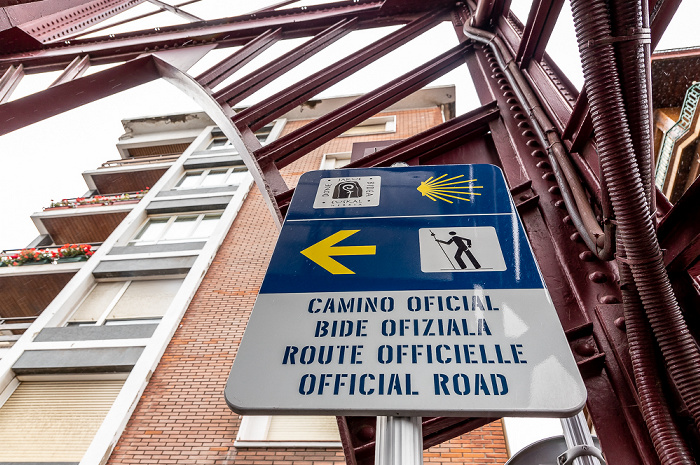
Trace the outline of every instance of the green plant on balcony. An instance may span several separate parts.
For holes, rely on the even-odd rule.
[[[33,248],[23,249],[17,254],[4,257],[1,260],[3,266],[18,266],[28,264],[44,264],[51,263],[54,259],[54,253],[48,250],[40,250]]]
[[[132,200],[137,200],[145,196],[151,187],[147,187],[147,188],[134,193],[127,193],[111,196],[104,196],[98,195],[91,197],[81,197],[73,199],[63,199],[59,201],[51,201],[50,208],[65,207],[74,208],[85,205],[109,205],[115,203]]]
[[[55,253],[55,257],[59,263],[64,262],[86,260],[94,254],[94,252],[89,244],[67,244],[58,249],[59,250]]]
[[[56,262],[60,263],[80,261],[85,261],[95,253],[89,244],[67,244],[56,250],[52,250],[46,249],[42,250],[33,248],[23,249],[18,253],[0,257],[0,267],[9,267],[27,265],[47,264]]]

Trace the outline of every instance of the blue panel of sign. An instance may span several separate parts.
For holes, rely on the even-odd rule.
[[[492,165],[457,165],[315,171],[301,177],[230,375],[224,396],[233,410],[245,414],[293,414],[447,416],[569,416],[579,411],[585,402],[586,392],[500,170]]]

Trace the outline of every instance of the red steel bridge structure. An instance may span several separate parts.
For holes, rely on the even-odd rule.
[[[240,17],[200,20],[178,6],[157,2],[163,8],[187,18],[187,24],[81,39],[82,31],[145,0],[0,0],[0,135],[155,79],[165,79],[196,100],[212,117],[244,157],[275,218],[281,223],[293,192],[280,175],[280,169],[456,67],[466,63],[482,106],[422,133],[389,145],[352,163],[351,167],[388,166],[398,161],[413,164],[492,163],[502,167],[588,392],[587,409],[609,464],[686,464],[700,453],[700,276],[700,182],[696,181],[673,206],[654,187],[650,55],[680,4],[680,0],[570,0],[585,84],[580,93],[544,51],[565,0],[534,0],[525,24],[510,12],[510,0],[353,0],[296,8],[288,1]],[[413,70],[263,147],[254,135],[256,130],[441,22],[451,22],[459,44],[424,63],[416,62]],[[245,109],[234,111],[238,103],[351,31],[388,26],[401,26],[378,40]],[[347,463],[373,463],[373,417],[338,418]],[[430,447],[485,424],[493,418],[423,418],[424,447]],[[293,38],[309,39],[270,64],[214,92],[214,88],[277,41]],[[50,87],[14,101],[9,96],[24,75],[59,70],[63,73]],[[207,71],[194,77],[185,70],[210,50],[233,48],[229,55]],[[91,65],[117,64],[91,75],[83,75]]]

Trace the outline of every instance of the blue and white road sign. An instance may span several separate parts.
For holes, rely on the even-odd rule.
[[[233,411],[249,414],[304,414],[442,416],[571,416],[585,404],[586,392],[501,172],[493,165],[447,165],[392,168],[348,169],[308,172],[300,179],[224,393]]]

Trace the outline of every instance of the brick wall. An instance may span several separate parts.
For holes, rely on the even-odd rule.
[[[207,273],[109,460],[108,464],[222,464],[317,465],[344,461],[342,449],[234,448],[233,444],[240,424],[240,416],[230,411],[225,403],[223,393],[230,369],[277,237],[277,231],[260,193],[253,188]],[[292,187],[300,175],[309,170],[317,169],[324,153],[349,152],[354,142],[404,138],[443,122],[439,109],[397,111],[397,133],[337,138],[284,169],[282,174]],[[501,424],[499,420],[471,433],[434,447],[425,452],[425,463],[450,462],[474,464],[504,463],[507,457]],[[304,125],[304,121],[292,121],[286,125],[285,134]]]

